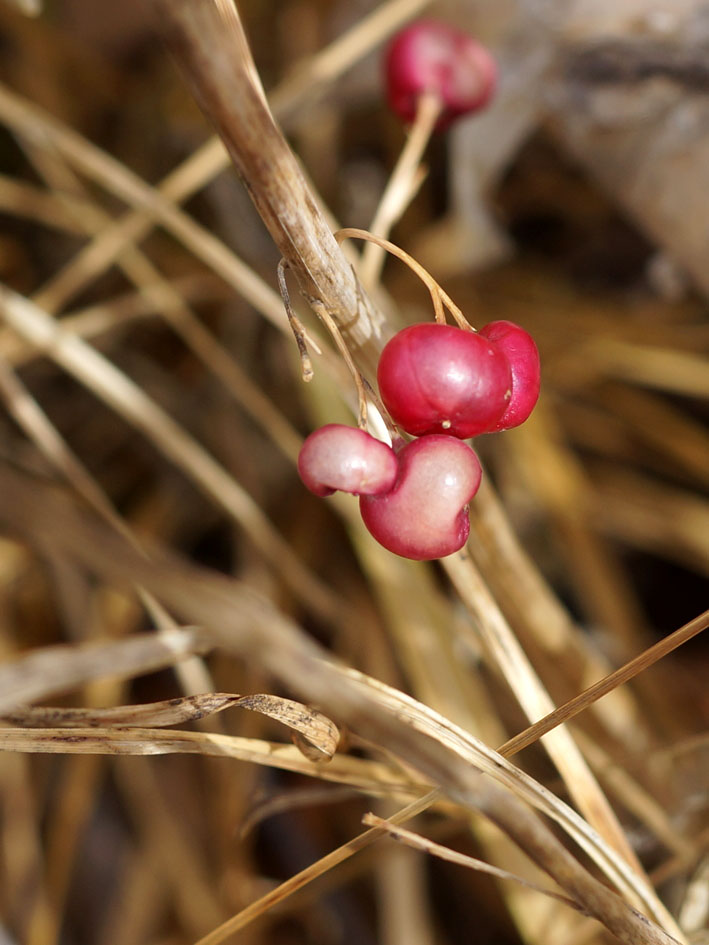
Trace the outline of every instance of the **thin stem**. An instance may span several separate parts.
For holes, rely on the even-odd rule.
[[[436,321],[441,324],[447,324],[443,308],[444,304],[461,329],[474,330],[459,308],[445,291],[427,270],[404,250],[388,240],[377,236],[367,231],[356,228],[344,228],[337,231],[334,235],[339,244],[348,238],[362,239],[380,247],[400,259],[411,269],[415,272],[428,289],[433,303]]]
[[[421,159],[442,109],[440,97],[435,92],[426,92],[418,100],[416,114],[405,144],[390,177],[369,229],[376,236],[387,237],[396,221],[400,218],[417,188]],[[360,273],[363,282],[370,290],[380,278],[384,260],[384,247],[370,242],[363,250]]]
[[[288,264],[284,257],[278,262],[277,273],[279,288],[290,327],[293,333],[298,348],[301,364],[302,381],[309,382],[313,376],[312,362],[307,350],[304,327],[292,308],[285,275]]]
[[[354,362],[337,324],[319,300],[312,300],[311,304],[318,315],[327,327],[351,374],[357,391],[359,408],[358,415],[358,425],[360,429],[366,430],[367,424],[367,401],[363,378]]]
[[[709,610],[707,610],[618,669],[612,672],[558,708],[548,714],[506,742],[498,751],[507,756],[520,751],[533,743],[559,725],[567,722],[602,697],[646,669],[695,636],[709,627]]]

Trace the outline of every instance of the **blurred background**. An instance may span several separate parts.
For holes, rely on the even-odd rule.
[[[540,406],[525,427],[475,441],[518,542],[555,597],[562,643],[531,633],[507,561],[477,562],[553,698],[559,703],[706,609],[709,565],[709,443],[707,439],[709,242],[709,5],[695,0],[545,4],[526,1],[375,4],[364,0],[245,0],[238,5],[265,89],[287,102],[279,116],[308,176],[340,226],[368,227],[406,134],[384,102],[380,61],[388,30],[373,26],[354,65],[289,98],[312,57],[380,8],[392,9],[394,25],[425,11],[476,33],[497,55],[501,84],[491,108],[433,139],[424,156],[426,176],[391,237],[431,271],[475,325],[510,318],[533,334],[541,352],[543,379]],[[120,515],[137,533],[262,590],[338,656],[468,724],[470,715],[487,718],[490,745],[524,729],[525,719],[501,673],[457,631],[468,620],[439,567],[386,563],[344,509],[306,493],[292,463],[299,439],[324,421],[354,422],[351,389],[341,394],[314,354],[315,380],[303,387],[293,340],[278,322],[275,248],[234,170],[215,159],[173,198],[200,228],[189,235],[141,221],[110,254],[127,214],[213,134],[162,44],[148,3],[48,0],[37,17],[25,17],[16,3],[0,3],[0,280],[100,351],[198,442],[255,503],[308,572],[349,607],[362,628],[359,637],[335,626],[282,580],[282,568],[149,432],[7,328],[0,329],[0,460],[43,481],[64,479],[17,409],[27,394]],[[0,942],[30,945],[191,943],[283,880],[358,833],[364,810],[390,811],[389,802],[297,774],[240,762],[177,755],[154,759],[1,754]],[[627,728],[581,717],[582,745],[645,868],[676,915],[698,875],[706,895],[706,809],[709,652],[699,636],[631,686]],[[491,879],[379,845],[331,872],[239,933],[239,941],[277,945],[407,945],[581,941],[573,923],[550,930],[532,908],[517,909]],[[73,565],[8,535],[0,538],[0,654],[7,660],[28,649],[149,630],[155,614]],[[61,698],[70,706],[142,703],[181,695],[176,675],[167,670],[126,680],[94,682]],[[406,268],[391,258],[384,268],[381,302],[396,325],[432,318],[428,293]],[[207,660],[214,689],[233,693],[274,691],[261,669],[219,654]],[[458,813],[427,824],[447,845],[483,857],[488,838]],[[284,738],[267,718],[225,713],[221,731],[250,737]],[[541,750],[532,748],[519,759],[531,774],[565,798],[565,787]],[[237,256],[270,289],[261,308],[241,292]],[[689,941],[706,943],[705,914],[686,920]],[[664,816],[662,836],[623,776]],[[460,698],[446,691],[447,659],[461,667]],[[143,184],[130,207],[120,169]],[[484,549],[484,521],[473,511],[473,539]],[[629,734],[641,718],[636,750]],[[584,925],[588,942],[605,939]]]

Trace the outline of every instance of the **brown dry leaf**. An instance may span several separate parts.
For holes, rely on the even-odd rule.
[[[240,707],[261,713],[282,723],[292,729],[304,741],[305,749],[297,742],[298,747],[310,760],[329,760],[335,753],[339,739],[339,731],[332,721],[320,713],[300,703],[268,694],[241,695],[224,693],[209,693],[178,698],[147,704],[101,708],[73,708],[20,706],[2,716],[3,720],[25,728],[57,728],[169,726],[199,719],[230,707]],[[308,754],[314,749],[316,755]]]
[[[237,704],[244,708],[253,710],[285,724],[295,732],[294,743],[309,760],[323,760],[323,756],[329,760],[335,753],[339,740],[339,730],[331,720],[321,713],[299,702],[265,694],[257,694],[240,697]],[[315,755],[310,751],[315,748]]]

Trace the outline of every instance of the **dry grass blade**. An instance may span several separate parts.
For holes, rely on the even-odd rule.
[[[506,620],[471,560],[458,553],[444,560],[444,566],[466,606],[472,615],[485,644],[530,720],[554,710],[553,703]],[[612,810],[569,732],[561,727],[547,733],[544,744],[580,809],[609,844],[623,856],[639,876],[643,877],[643,871]],[[648,883],[643,882],[649,895],[656,898]],[[657,906],[662,909],[658,899]]]
[[[327,86],[409,18],[429,4],[431,0],[388,0],[313,57],[302,63],[272,92],[271,103],[275,115],[282,120]],[[147,204],[140,209],[131,212],[97,236],[49,284],[41,301],[51,310],[64,304],[68,297],[109,267],[127,246],[144,238],[159,218]],[[187,199],[229,166],[229,157],[220,138],[214,137],[201,147],[162,181],[157,190],[168,201],[178,203]],[[277,325],[281,322],[277,297],[223,247],[220,251],[218,242],[200,239],[198,246],[191,247],[210,265],[260,310]],[[205,233],[186,218],[191,233],[204,237]],[[108,187],[111,180],[103,180]]]
[[[318,611],[331,618],[340,610],[335,598],[306,568],[253,500],[217,462],[137,385],[100,354],[76,336],[65,334],[54,320],[33,303],[8,289],[0,288],[0,305],[4,319],[19,335],[42,350],[140,430],[199,485],[201,489],[241,525],[291,586],[294,591]]]
[[[80,308],[69,313],[61,319],[62,329],[87,341],[115,330],[127,327],[132,321],[164,314],[168,308],[162,287],[143,286],[140,291],[125,293],[101,303]],[[226,290],[220,280],[208,273],[178,278],[167,282],[174,290],[174,298],[179,301],[179,306],[197,301],[216,302],[225,301]],[[4,331],[0,334],[0,353],[16,368],[41,356],[33,346],[29,345],[12,333]]]
[[[520,751],[532,744],[548,732],[579,714],[599,699],[630,680],[665,656],[709,627],[709,610],[707,610],[624,665],[589,687],[573,699],[564,704],[509,740],[499,749],[502,754],[509,755]]]
[[[169,726],[199,719],[231,707],[240,707],[260,713],[282,723],[301,735],[326,759],[334,755],[339,739],[337,727],[328,718],[301,703],[268,694],[253,694],[244,696],[222,693],[207,693],[168,700],[157,703],[103,708],[20,707],[3,715],[3,719],[21,727],[43,728],[92,727],[124,727]]]
[[[0,729],[0,750],[27,753],[128,755],[196,754],[232,759],[298,773],[330,782],[346,785],[376,796],[408,796],[426,791],[426,786],[402,775],[393,768],[377,762],[337,755],[330,761],[314,761],[308,758],[294,745],[257,739],[200,732],[178,731],[135,727],[102,729],[73,727],[69,728],[30,729],[8,728]]]
[[[105,642],[94,642],[76,646],[61,645],[30,652],[0,666],[0,712],[5,713],[27,703],[71,690],[91,680],[103,677],[125,678],[167,667],[196,654],[203,654],[212,648],[213,642],[209,634],[197,628],[184,628],[159,635],[145,634],[124,640]]]
[[[384,831],[376,827],[368,830],[339,847],[293,876],[228,920],[201,939],[194,945],[218,945],[294,893],[373,843],[384,835]],[[416,800],[390,818],[389,823],[395,824],[414,817],[429,806],[437,796],[437,792],[432,792]]]
[[[666,348],[645,346],[608,338],[591,340],[583,347],[583,357],[611,376],[682,395],[705,399],[709,398],[709,367],[707,359],[698,355]]]
[[[551,890],[530,882],[506,870],[500,869],[478,859],[457,852],[399,826],[372,813],[366,813],[361,820],[366,826],[380,828],[391,838],[404,843],[412,848],[455,864],[486,873],[499,879],[514,882],[554,899],[574,909],[579,909],[578,904],[572,900]]]
[[[674,926],[673,920],[652,889],[607,841],[570,807],[528,775],[508,761],[504,755],[493,750],[461,728],[428,707],[382,683],[350,670],[345,670],[351,681],[369,691],[375,691],[381,703],[400,718],[405,718],[418,730],[427,733],[461,756],[465,761],[512,790],[518,796],[535,808],[558,823],[599,867],[603,872],[630,901],[647,909],[657,921]]]
[[[19,706],[15,709],[2,715],[2,720],[24,728],[104,727],[109,726],[123,727],[170,726],[203,718],[211,714],[239,704],[241,696],[224,693],[209,693],[171,699],[153,703],[99,708],[72,708],[44,706]]]
[[[248,301],[277,327],[284,329],[281,303],[277,294],[219,240],[133,174],[123,165],[33,105],[0,86],[0,118],[18,133],[32,139],[40,129],[53,145],[83,172],[132,205],[149,208],[151,214]],[[103,239],[111,245],[115,259],[131,241],[136,219],[130,218],[105,232]],[[103,261],[105,251],[98,241],[89,245],[86,251],[89,263],[81,256],[81,265],[72,271],[71,295],[84,284],[92,255],[100,255]],[[51,310],[68,294],[66,286],[52,284],[36,295],[37,301]],[[126,241],[125,233],[132,234]]]
[[[70,207],[66,206],[68,197],[63,199],[53,194],[45,192],[34,186],[5,175],[0,174],[0,208],[3,212],[22,217],[51,228],[63,229],[72,233],[84,233],[84,228],[77,219],[77,212],[84,208],[72,197]]]
[[[6,522],[32,535],[45,532],[49,521],[54,544],[92,568],[111,573],[116,580],[132,581],[137,568],[146,587],[182,615],[209,628],[221,647],[263,665],[296,693],[301,693],[378,745],[385,745],[426,779],[438,784],[452,801],[482,812],[506,833],[579,904],[625,942],[649,945],[668,945],[673,936],[643,916],[591,876],[513,792],[483,775],[441,738],[440,725],[419,729],[414,721],[430,719],[431,712],[420,706],[412,717],[412,701],[400,694],[395,698],[379,684],[323,660],[323,652],[261,596],[226,579],[206,575],[171,560],[168,566],[152,559],[145,562],[122,542],[107,534],[98,542],[94,529],[81,524],[64,503],[55,503],[47,496],[38,497],[23,479],[5,468],[1,479],[8,503],[1,511]],[[635,879],[635,888],[654,913],[663,910]],[[172,734],[160,732],[159,741]],[[675,925],[668,916],[662,924]],[[616,868],[623,872],[622,860]],[[632,873],[626,880],[633,885]],[[683,939],[677,929],[676,940]]]

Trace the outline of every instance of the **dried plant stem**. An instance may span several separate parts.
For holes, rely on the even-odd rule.
[[[228,3],[229,16],[212,0],[151,0],[160,30],[175,55],[200,106],[218,130],[238,170],[248,184],[250,195],[308,303],[323,307],[341,327],[346,325],[353,344],[361,350],[360,359],[373,371],[377,349],[373,342],[381,336],[383,317],[372,308],[311,195],[297,161],[270,113],[236,9]]]
[[[471,506],[471,537],[467,547],[495,597],[503,606],[508,619],[532,647],[538,647],[553,666],[564,665],[568,676],[568,691],[575,693],[590,678],[605,676],[611,668],[598,651],[592,647],[522,547],[498,499],[488,481],[484,479],[475,501]],[[613,693],[595,712],[602,725],[630,748],[647,745],[650,741],[646,721],[627,691]]]
[[[235,932],[251,923],[261,915],[303,887],[373,843],[385,834],[385,829],[378,827],[372,827],[331,852],[294,875],[232,917],[198,941],[195,945],[219,945]],[[431,805],[440,794],[434,791],[412,802],[388,820],[389,824],[396,825],[414,817]]]
[[[369,228],[373,235],[384,238],[388,237],[392,227],[404,211],[416,187],[416,181],[420,173],[420,162],[442,108],[440,97],[433,92],[425,92],[418,100],[415,117],[402,151],[393,170]],[[365,286],[372,288],[379,280],[385,257],[383,247],[370,243],[364,247],[359,272]]]
[[[61,229],[71,233],[83,233],[84,229],[77,219],[77,214],[86,208],[82,204],[80,198],[63,196],[48,193],[36,186],[9,176],[0,174],[0,208],[5,213],[20,217],[24,217],[36,223],[55,229]]]
[[[522,750],[562,723],[567,722],[602,697],[630,680],[683,644],[709,627],[709,610],[707,610],[642,653],[618,669],[609,674],[505,743],[500,749],[503,754],[515,753]]]
[[[541,714],[546,714],[554,709],[553,703],[472,561],[460,554],[443,559],[443,565],[472,616],[487,648],[506,679],[531,722]],[[579,808],[611,846],[620,853],[640,876],[644,878],[644,872],[609,804],[568,731],[562,728],[556,728],[545,736],[545,746]],[[660,910],[665,911],[658,899],[657,905]]]
[[[208,369],[212,371],[249,414],[271,431],[275,441],[289,457],[297,455],[300,439],[292,427],[272,405],[270,401],[250,379],[231,355],[194,315],[177,289],[165,279],[144,253],[130,244],[118,260],[120,267],[142,293],[149,294],[161,306],[163,317]],[[84,197],[83,186],[60,156],[54,154],[50,163],[37,148],[30,148],[35,164],[41,164],[42,173],[57,189],[60,203],[64,201],[63,187]],[[87,197],[82,203],[69,205],[69,211],[81,229],[91,235],[112,224],[112,218]],[[321,353],[314,341],[314,348]],[[67,329],[64,321],[61,328]]]
[[[362,819],[363,825],[380,828],[385,831],[387,835],[408,845],[413,848],[453,863],[482,872],[503,880],[515,882],[543,895],[550,897],[574,909],[579,909],[578,904],[567,897],[562,896],[550,889],[541,887],[505,870],[493,866],[483,861],[457,852],[433,842],[411,831],[395,825],[389,820],[383,819],[371,813],[366,813]]]
[[[144,286],[140,290],[119,294],[103,302],[76,309],[61,318],[62,329],[86,340],[90,340],[129,326],[132,321],[165,314],[169,306],[160,287]],[[164,281],[172,286],[179,304],[199,302],[225,302],[227,291],[220,280],[213,275],[201,273]],[[28,345],[12,332],[0,331],[0,353],[13,367],[19,367],[41,356],[33,346]]]
[[[94,642],[79,646],[65,646],[49,647],[34,651],[14,661],[0,665],[0,713],[14,709],[19,704],[28,703],[69,691],[92,679],[103,676],[126,678],[171,666],[183,659],[209,651],[214,645],[210,634],[195,628],[184,628],[161,636],[150,634],[136,635],[125,640]]]
[[[95,530],[80,522],[65,503],[45,494],[39,495],[19,476],[6,468],[2,472],[2,486],[6,501],[0,509],[4,522],[34,537],[52,521],[51,536],[56,548],[117,581],[133,581],[136,569],[145,585],[184,619],[198,622],[209,629],[221,648],[258,663],[307,700],[311,700],[373,742],[386,747],[445,792],[455,802],[483,813],[502,829],[590,915],[598,919],[622,941],[634,945],[668,945],[674,940],[665,931],[626,905],[618,896],[591,876],[527,807],[508,789],[483,776],[464,755],[452,749],[439,731],[441,719],[422,729],[418,726],[432,713],[407,698],[324,660],[325,653],[263,598],[232,581],[206,574],[172,560],[166,565],[153,559],[145,562],[121,540],[107,533],[99,542]]]
[[[443,305],[447,308],[459,326],[466,330],[471,330],[470,325],[460,309],[427,270],[405,251],[392,242],[367,231],[355,228],[342,228],[335,233],[335,237],[340,243],[344,240],[350,238],[364,239],[370,245],[374,245],[394,255],[405,263],[421,280],[429,290],[434,308],[436,321],[442,324],[446,323]]]
[[[358,401],[358,427],[365,431],[367,427],[367,395],[365,389],[365,383],[353,359],[336,322],[319,302],[311,302],[314,309],[329,331],[347,367],[355,385]]]

